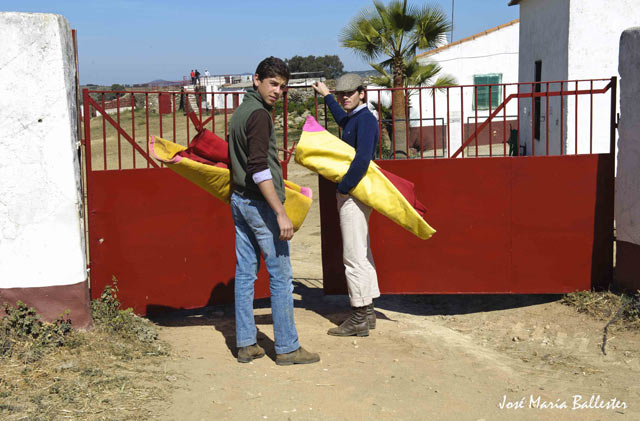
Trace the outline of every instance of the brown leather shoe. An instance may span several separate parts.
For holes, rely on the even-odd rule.
[[[314,363],[320,361],[320,356],[316,353],[311,353],[301,347],[294,351],[289,353],[281,354],[276,354],[276,364],[282,366],[286,365],[301,364],[307,364]]]
[[[237,361],[243,363],[248,363],[255,359],[263,357],[265,353],[264,349],[257,344],[254,344],[249,346],[239,348],[238,351]]]
[[[374,330],[376,326],[376,317],[374,309],[373,303],[370,304],[366,306],[368,326],[370,330]]]
[[[340,325],[334,328],[329,329],[327,333],[333,336],[355,336],[364,337],[369,335],[369,324],[367,316],[367,306],[361,307],[354,307],[350,316]]]

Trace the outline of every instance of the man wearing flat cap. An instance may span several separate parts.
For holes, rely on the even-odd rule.
[[[379,130],[378,121],[368,108],[364,101],[365,95],[363,79],[356,73],[348,73],[338,78],[336,86],[336,101],[325,84],[320,81],[312,86],[323,97],[335,120],[342,129],[342,140],[354,148],[356,152],[348,170],[338,185],[336,192],[343,246],[343,261],[352,311],[349,317],[339,326],[329,329],[328,334],[336,336],[369,336],[369,330],[375,328],[376,318],[372,300],[380,296],[376,271],[370,247],[368,221],[372,209],[349,194],[365,175],[376,150]]]

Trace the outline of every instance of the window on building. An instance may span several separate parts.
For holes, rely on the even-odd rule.
[[[537,96],[534,100],[534,113],[535,119],[534,134],[534,138],[539,141],[540,139],[541,110],[541,98]],[[542,60],[535,61],[535,82],[541,82],[542,78],[542,62]],[[541,92],[541,83],[536,83],[533,91],[537,93]]]
[[[479,86],[474,93],[473,104],[473,110],[487,110],[491,107],[492,110],[496,109],[502,102],[502,86]],[[501,84],[502,74],[484,74],[482,75],[474,75],[474,85],[478,85]]]

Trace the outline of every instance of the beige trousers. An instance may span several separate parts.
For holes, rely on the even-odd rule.
[[[337,205],[340,219],[343,247],[343,260],[351,306],[360,307],[372,304],[372,299],[380,296],[376,271],[370,247],[368,221],[372,209],[350,195],[345,199],[337,192]]]

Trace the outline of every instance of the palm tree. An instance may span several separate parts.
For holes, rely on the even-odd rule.
[[[369,61],[372,67],[383,75],[374,82],[397,88],[404,88],[431,81],[441,69],[437,64],[418,65],[415,54],[420,50],[426,50],[436,48],[446,42],[446,35],[451,29],[451,25],[443,11],[438,6],[416,6],[408,5],[406,0],[392,0],[387,6],[378,0],[373,0],[374,8],[362,10],[343,30],[340,36],[342,46],[350,48],[363,58]],[[396,121],[395,128],[396,149],[406,154],[406,122],[407,110],[405,106],[405,90],[394,90],[392,96],[392,104],[393,116]],[[449,77],[438,78],[435,83],[441,86],[454,83],[453,79]],[[378,63],[373,63],[380,58],[384,59]]]
[[[418,63],[414,56],[410,61],[404,63],[404,78],[402,87],[407,88],[425,85],[437,87],[442,87],[451,86],[457,83],[456,79],[452,76],[448,75],[437,75],[441,72],[441,68],[437,63],[433,62],[422,65]],[[372,77],[371,79],[373,83],[380,86],[389,88],[393,87],[393,79],[383,66],[371,62],[371,66],[380,73],[380,76]],[[411,89],[407,89],[407,94],[411,93]],[[435,81],[432,80],[437,76]]]

